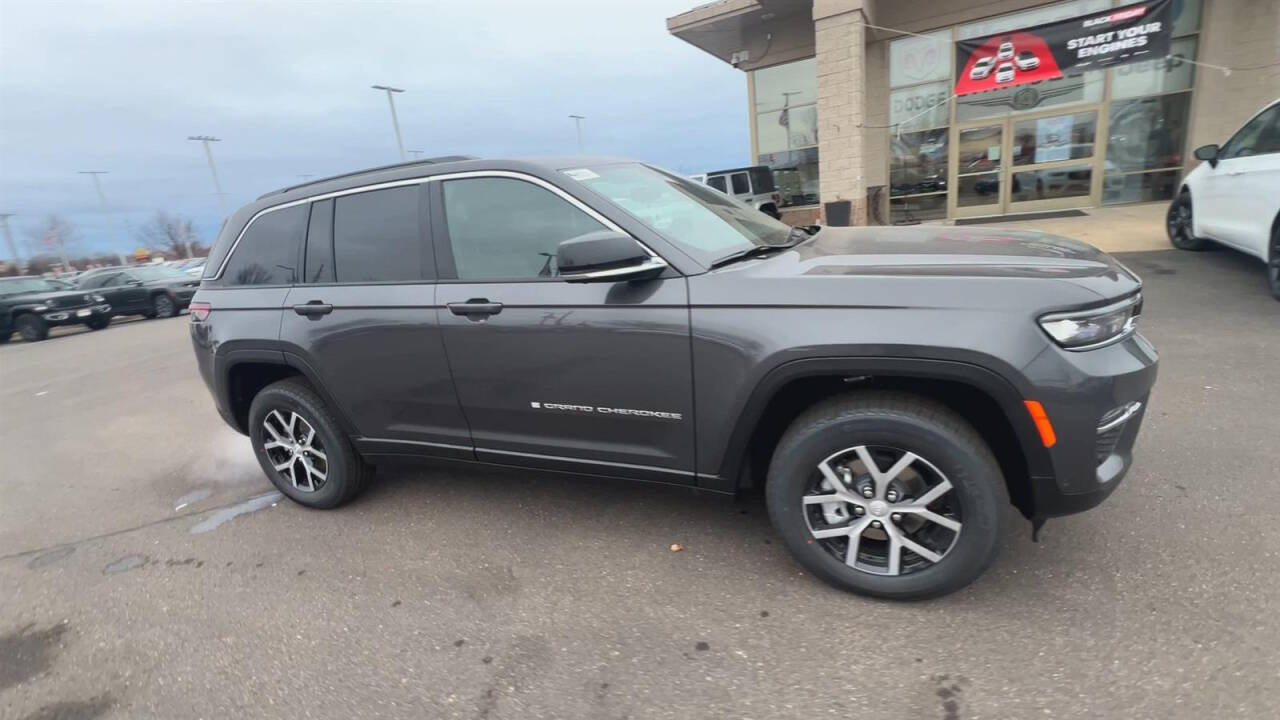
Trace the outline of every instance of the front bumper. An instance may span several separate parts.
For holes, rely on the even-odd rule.
[[[1041,518],[1065,515],[1087,510],[1101,503],[1114,491],[1133,464],[1133,450],[1158,372],[1158,356],[1153,346],[1138,333],[1119,343],[1091,351],[1069,352],[1053,346],[1023,370],[1036,388],[1038,397],[1054,427],[1058,441],[1047,449],[1053,476],[1032,477],[1034,516]]]
[[[93,320],[111,316],[112,310],[110,304],[100,304],[91,306],[79,308],[48,310],[40,313],[41,318],[50,326],[60,326],[82,324]]]

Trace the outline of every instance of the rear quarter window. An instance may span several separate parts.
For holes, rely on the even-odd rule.
[[[306,231],[309,207],[306,203],[265,213],[251,222],[233,249],[217,284],[226,287],[238,286],[290,285],[299,282],[298,266],[302,240]]]

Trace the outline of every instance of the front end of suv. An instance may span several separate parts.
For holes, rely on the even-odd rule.
[[[1141,292],[1094,307],[1047,313],[1038,322],[1048,340],[1044,349],[1021,371],[1034,396],[1027,406],[1050,462],[1051,476],[1031,477],[1035,515],[1041,518],[1081,512],[1099,504],[1113,492],[1132,465],[1134,447],[1158,371],[1158,355],[1151,343],[1136,330],[1143,309]]]

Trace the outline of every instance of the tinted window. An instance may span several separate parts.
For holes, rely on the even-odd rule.
[[[707,180],[707,185],[723,193],[727,193],[727,185],[725,176],[713,176]]]
[[[1227,144],[1222,154],[1223,158],[1243,157],[1280,152],[1280,105],[1276,105],[1261,113],[1244,126]]]
[[[555,275],[554,258],[559,242],[581,235],[606,229],[594,219],[553,193],[532,183],[508,178],[476,178],[446,181],[443,186],[445,214],[458,279],[505,279],[550,277]]]
[[[422,192],[420,186],[414,185],[339,197],[335,200],[333,228],[333,250],[336,281],[345,283],[413,280],[422,278],[422,256],[423,244],[419,226],[419,198]]]
[[[307,238],[305,262],[305,282],[312,283],[334,282],[333,215],[334,200],[323,200],[312,205]]]
[[[257,217],[249,226],[234,249],[222,274],[222,284],[230,286],[255,285],[283,285],[297,282],[297,268],[300,245],[307,224],[308,208],[305,204],[266,213]]]
[[[746,173],[736,173],[731,176],[732,187],[733,189],[733,195],[750,193],[750,187]]]
[[[83,289],[92,289],[104,287],[108,285],[108,281],[117,277],[121,274],[117,272],[103,272],[81,279],[77,282],[77,286]]]
[[[773,175],[770,169],[762,167],[760,168],[754,168],[748,172],[756,194],[773,192],[775,188]]]

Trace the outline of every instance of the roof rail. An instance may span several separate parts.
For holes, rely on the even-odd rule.
[[[275,195],[283,194],[293,190],[334,180],[361,175],[368,173],[399,168],[403,168],[418,165],[428,165],[479,159],[475,156],[467,155],[445,155],[429,158],[415,159],[415,160],[368,168],[309,181],[265,193],[257,198],[260,200]]]

